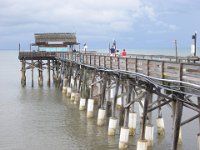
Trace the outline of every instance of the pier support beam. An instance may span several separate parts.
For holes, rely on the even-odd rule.
[[[148,142],[148,146],[153,146],[153,139],[154,135],[153,137],[154,133],[153,135],[154,131],[154,127],[152,121],[152,111],[150,111],[147,115],[148,119],[147,120],[147,124],[145,128],[146,128],[145,133],[145,138]],[[151,104],[153,100],[153,88],[150,84],[150,86],[147,86],[148,94],[148,98],[147,96],[148,102],[147,109],[149,106],[149,104]],[[146,102],[146,99],[145,100]]]
[[[181,122],[183,107],[183,102],[180,100],[178,99],[184,99],[184,95],[182,94],[176,94],[176,98],[177,97],[175,102],[176,102],[174,121],[173,133],[173,137],[172,150],[177,150],[178,146],[178,144],[180,129]]]
[[[200,150],[200,133],[198,133],[197,136],[197,140],[198,150]],[[197,98],[198,102],[198,106],[200,107],[200,97]],[[200,128],[200,116],[199,118],[199,126]],[[200,113],[199,112],[199,114],[200,114]],[[200,129],[199,129],[199,130],[200,130]]]
[[[55,60],[52,60],[52,64],[53,68],[52,71],[53,73],[52,74],[53,82],[56,83],[56,73],[55,75],[56,62]]]
[[[50,88],[51,81],[50,74],[50,59],[48,59],[47,62],[48,74],[48,79],[47,84]]]
[[[136,132],[137,117],[137,113],[135,111],[134,105],[135,103],[134,101],[130,107],[129,118],[128,126],[129,128],[129,135],[134,136]],[[135,92],[133,89],[132,94],[132,101],[136,100],[135,99]],[[133,88],[134,90],[134,87]]]
[[[125,107],[125,111],[124,122],[123,126],[120,131],[119,147],[121,149],[127,148],[128,147],[129,135],[129,129],[128,125],[129,119],[129,111],[130,107],[129,105],[126,109]],[[131,84],[131,81],[129,81],[128,90],[127,100],[126,103],[129,103],[131,100],[132,88],[133,88]]]
[[[157,129],[157,134],[163,136],[165,133],[164,118],[163,120],[161,108],[160,106],[158,109],[158,118],[156,119]],[[161,105],[161,97],[159,96],[158,95],[157,100],[158,106]],[[157,90],[160,92],[160,89]]]
[[[198,104],[199,108],[200,106],[200,97],[197,98]],[[200,116],[199,118],[199,128],[200,126]],[[200,113],[199,112],[199,114],[200,114]],[[200,131],[200,128],[199,129]]]
[[[151,85],[147,85],[146,89],[149,89],[145,92],[147,92],[145,98],[143,112],[143,117],[142,126],[141,135],[139,141],[137,143],[137,150],[147,150],[149,144],[147,143],[149,143],[145,138],[146,123],[147,121],[147,114],[149,102],[149,97],[153,96],[152,95],[152,89]]]
[[[107,82],[108,80],[106,72],[103,76],[102,74],[103,79],[104,77],[103,84],[101,87],[101,94],[102,92],[100,99],[100,107],[103,108],[104,108],[104,104],[105,100],[106,96],[105,98],[106,94],[106,88]],[[107,109],[107,108],[106,107],[106,109]]]
[[[22,66],[21,71],[22,75],[21,78],[21,84],[23,87],[26,86],[26,61],[24,60],[22,60]]]
[[[84,98],[80,98],[79,110],[81,111],[86,109],[86,99]]]
[[[158,117],[156,120],[157,128],[157,134],[162,136],[166,133],[165,132],[164,119],[162,117]]]
[[[108,132],[109,137],[110,136],[114,136],[116,132],[117,122],[118,122],[117,118],[113,117],[110,117],[109,119]]]
[[[98,126],[103,126],[105,124],[106,110],[102,108],[99,108],[98,112],[97,123]]]
[[[72,72],[73,68],[72,70],[72,63],[68,63],[68,68],[69,66],[68,71],[68,76],[67,80],[68,78],[67,83],[67,91],[66,95],[67,97],[71,97],[72,89],[71,83],[72,75],[73,75]]]
[[[87,118],[92,118],[94,115],[94,99],[88,99],[87,112]]]
[[[128,125],[129,129],[129,135],[130,135],[134,136],[136,132],[136,128],[137,118],[137,114],[134,112],[129,112],[129,121]]]
[[[63,84],[62,91],[63,94],[66,94],[67,90],[67,80],[66,76],[63,80]]]
[[[197,148],[198,146],[197,150],[200,150],[200,133],[198,133],[197,136]]]
[[[105,123],[106,113],[106,109],[104,108],[104,104],[105,98],[106,94],[105,96],[106,90],[107,81],[107,77],[106,75],[103,77],[101,73],[101,77],[104,78],[103,83],[103,86],[101,82],[100,85],[102,88],[100,88],[101,93],[102,93],[100,97],[100,107],[98,111],[97,124],[99,126],[103,126]]]
[[[39,86],[43,86],[43,74],[42,71],[43,73],[42,68],[42,60],[38,60],[38,84]]]
[[[118,92],[119,86],[120,81],[119,83],[119,78],[115,79],[118,80],[116,82],[115,93],[114,98],[112,104],[112,118],[111,116],[109,122],[108,135],[115,135],[116,130],[117,126],[117,118],[115,117],[116,105]]]
[[[144,109],[143,111],[144,107],[144,103],[145,99],[144,101],[145,98],[142,98],[139,102],[139,112],[140,120],[140,124],[142,124],[143,119],[143,115]]]
[[[87,90],[87,84],[86,86],[87,82],[86,80],[87,76],[87,69],[83,68],[84,69],[83,72],[83,77],[82,75],[83,79],[79,79],[84,82],[81,82],[81,97],[79,106],[79,110],[85,110],[86,109],[87,97],[88,99]]]
[[[35,61],[31,60],[31,68],[32,76],[31,74],[32,78],[32,84],[31,84],[33,88],[34,86],[34,62]]]

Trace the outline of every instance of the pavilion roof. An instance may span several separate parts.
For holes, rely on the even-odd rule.
[[[76,34],[74,33],[36,33],[34,34],[35,38],[35,43],[32,45],[38,46],[53,47],[57,47],[71,45],[78,44],[76,38]]]

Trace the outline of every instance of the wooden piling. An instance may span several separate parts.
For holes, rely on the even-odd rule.
[[[34,66],[35,68],[33,58],[31,61],[31,66],[32,76],[31,74],[32,78],[32,84],[31,84],[33,88],[34,86]]]
[[[113,101],[112,102],[112,109],[111,116],[109,120],[108,135],[115,135],[117,124],[117,119],[115,115],[117,114],[115,114],[116,110],[116,105],[118,92],[120,81],[119,83],[119,79],[117,76],[116,83],[115,92]]]
[[[55,68],[56,68],[55,61],[56,60],[52,60],[52,76],[54,84],[56,81]]]
[[[200,107],[200,97],[197,98],[199,107]],[[200,129],[200,117],[199,118],[199,131]],[[199,114],[200,115],[200,111]]]
[[[24,60],[22,60],[22,66],[21,70],[22,74],[21,79],[21,84],[23,87],[26,86],[26,61]]]
[[[81,94],[80,91],[81,93],[81,85],[84,71],[82,71],[84,70],[80,68],[80,71],[79,80],[77,92],[80,93],[80,96]],[[81,67],[81,66],[80,65],[80,67]]]
[[[179,135],[181,122],[183,107],[183,102],[180,100],[178,99],[184,99],[184,95],[182,94],[178,94],[178,93],[176,94],[177,98],[175,102],[176,104],[175,111],[174,122],[173,126],[174,126],[173,130],[174,128],[173,133],[173,137],[172,150],[177,150],[178,146]]]
[[[148,85],[146,89],[149,89],[145,92],[147,92],[145,98],[143,111],[143,115],[142,128],[141,133],[140,140],[145,140],[145,130],[147,118],[147,113],[149,101],[149,97],[151,97],[151,95],[150,90],[151,92],[150,88],[152,88],[152,87]]]
[[[129,82],[128,86],[128,90],[127,99],[126,103],[129,103],[131,100],[131,96],[133,87],[131,81],[127,81]],[[125,109],[124,122],[123,126],[126,127],[128,127],[128,122],[129,114],[130,106],[126,108]]]
[[[48,79],[47,84],[50,88],[51,81],[50,72],[51,67],[50,69],[50,59],[47,60],[48,70]]]
[[[115,117],[116,107],[117,98],[119,87],[120,81],[119,83],[119,78],[116,79],[116,84],[114,98],[112,104],[112,117],[116,118]]]
[[[158,94],[157,101],[157,103],[159,107],[158,108],[158,116],[156,120],[157,126],[157,134],[163,136],[165,133],[164,120],[162,116],[161,106],[160,106],[161,104],[161,98]],[[160,89],[157,90],[160,92]]]
[[[126,148],[128,147],[129,133],[130,132],[128,127],[129,111],[130,107],[129,105],[126,109],[125,107],[124,123],[122,129],[121,127],[120,135],[119,144],[119,148]],[[131,100],[132,88],[131,81],[127,81],[129,82],[128,89],[127,99],[126,103],[129,103]]]
[[[42,68],[43,70],[42,64],[42,60],[38,60],[38,84],[39,86],[43,86],[43,74],[42,71],[43,73]]]
[[[198,133],[197,136],[197,144],[198,150],[200,150],[200,133]],[[197,99],[199,107],[200,107],[200,97],[197,98]],[[200,129],[200,117],[199,118],[199,131]],[[200,115],[200,111],[199,114]]]
[[[154,128],[152,122],[152,111],[148,112],[150,113],[144,112],[145,115],[146,113],[146,118],[144,115],[144,118],[142,118],[147,120],[146,124],[147,123],[145,127],[146,128],[145,131],[145,138],[148,142],[148,146],[152,146],[153,144],[153,138]],[[149,107],[150,108],[152,107],[148,105],[151,104],[153,100],[153,89],[152,85],[147,85],[148,94],[146,95],[148,95],[147,100],[145,97],[145,101],[149,101],[148,102],[147,106],[143,106],[145,107],[147,108],[144,108],[144,111],[148,111]]]
[[[103,77],[104,78],[103,83],[101,90],[102,95],[101,93],[100,106],[102,108],[104,108],[104,104],[105,100],[106,92],[107,78],[107,74],[105,73]]]

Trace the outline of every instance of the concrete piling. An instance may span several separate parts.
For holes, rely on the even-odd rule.
[[[87,112],[87,118],[92,118],[94,115],[94,99],[88,99]]]
[[[116,134],[117,122],[118,122],[117,118],[111,117],[110,118],[109,120],[108,133],[109,136],[114,136]]]
[[[133,112],[129,112],[129,119],[128,123],[129,131],[129,135],[133,135],[131,136],[135,135],[136,131],[137,116],[137,113]]]
[[[67,93],[67,79],[66,76],[63,80],[63,82],[62,93],[65,94]]]
[[[80,98],[79,110],[81,111],[86,109],[86,99],[84,98]]]
[[[153,146],[153,141],[154,133],[154,129],[153,125],[147,125],[145,131],[145,139],[147,140],[148,144],[146,145],[150,146]]]
[[[129,135],[129,128],[125,127],[122,127],[120,131],[119,147],[119,149],[126,149],[128,147]]]
[[[105,124],[106,110],[102,108],[99,108],[98,112],[97,123],[98,126],[103,126]]]
[[[146,140],[138,140],[137,145],[137,150],[147,150],[148,148],[148,141]]]
[[[162,117],[156,119],[157,130],[157,134],[162,136],[165,135],[165,131],[164,120]]]
[[[75,95],[74,104],[79,104],[80,100],[80,93],[76,92]]]

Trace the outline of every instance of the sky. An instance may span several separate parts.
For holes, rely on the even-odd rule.
[[[198,33],[200,33],[200,21],[199,17],[200,13],[200,0],[64,0],[60,1],[56,0],[0,0],[0,49],[18,49],[18,44],[20,43],[22,49],[29,49],[30,43],[34,43],[34,33],[54,33],[71,32],[76,33],[77,39],[81,44],[82,48],[84,43],[87,43],[89,49],[103,49],[108,48],[109,43],[115,40],[119,49],[125,48],[128,49],[153,49],[174,48],[174,40],[177,40],[177,47],[189,48],[193,42],[192,35],[197,31],[197,46],[200,46],[200,41],[198,38]]]

